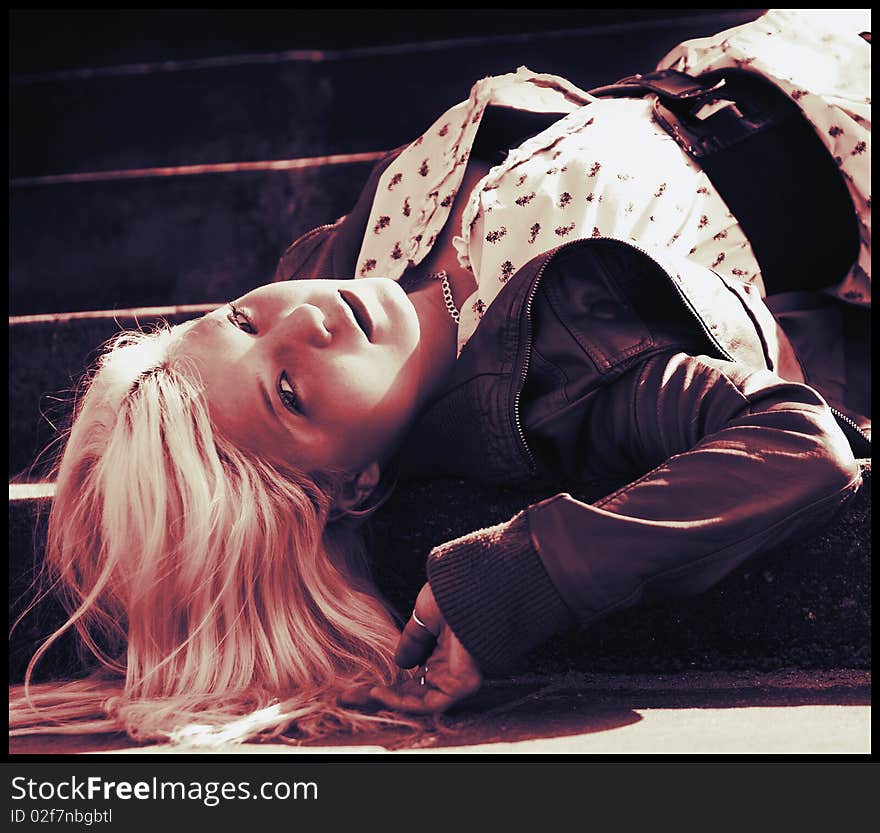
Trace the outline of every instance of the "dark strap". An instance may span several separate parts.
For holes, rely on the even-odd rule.
[[[739,222],[758,260],[768,295],[798,289],[822,289],[840,282],[858,256],[859,236],[854,206],[836,163],[796,103],[772,83],[757,74],[737,69],[722,69],[694,77],[670,69],[629,77],[615,84],[589,91],[595,96],[629,96],[656,95],[653,108],[655,118],[679,144],[701,166]]]

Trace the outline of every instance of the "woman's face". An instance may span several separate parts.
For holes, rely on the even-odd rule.
[[[270,459],[292,463],[309,472],[336,468],[355,472],[374,460],[382,461],[394,449],[420,406],[419,322],[411,302],[396,282],[381,277],[348,281],[289,281],[262,286],[184,327],[176,348],[193,360],[205,387],[213,422],[233,443]]]

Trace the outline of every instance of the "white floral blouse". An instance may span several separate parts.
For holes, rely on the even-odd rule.
[[[462,218],[461,234],[453,239],[461,266],[473,272],[478,288],[461,307],[458,342],[460,351],[505,282],[531,258],[572,238],[605,236],[633,240],[644,248],[658,247],[688,257],[733,279],[748,283],[764,294],[759,268],[747,238],[708,178],[653,119],[649,99],[596,99],[564,79],[520,68],[516,73],[478,80],[466,101],[448,110],[391,164],[380,179],[357,264],[356,277],[380,275],[396,279],[427,255],[450,213],[484,109],[490,103],[534,111],[566,114],[545,130],[514,149],[480,181],[469,196]],[[868,175],[870,126],[869,95],[853,104],[854,87],[867,88],[868,76],[857,72],[850,53],[870,46],[857,36],[861,20],[850,21],[856,34],[843,37],[833,12],[805,22],[788,13],[775,12],[712,38],[686,42],[664,58],[661,65],[696,73],[720,66],[746,63],[780,83],[792,73],[782,37],[794,52],[802,41],[811,52],[820,44],[823,54],[840,52],[856,79],[841,71],[839,82],[826,74],[785,86],[815,124],[829,123],[826,140],[844,172],[862,218],[862,255],[838,290],[851,302],[870,302],[870,200]],[[758,35],[770,30],[781,37],[765,49]],[[827,18],[831,40],[823,40],[821,23]]]
[[[769,10],[757,20],[708,38],[694,39],[680,44],[659,62],[658,67],[676,69],[694,75],[724,67],[741,67],[765,75],[797,102],[836,161],[853,200],[860,227],[860,251],[856,264],[833,292],[843,300],[860,305],[870,305],[871,243],[871,190],[870,186],[871,134],[871,44],[860,35],[871,31],[871,9],[794,10]]]

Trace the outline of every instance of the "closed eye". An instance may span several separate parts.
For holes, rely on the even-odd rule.
[[[244,332],[255,335],[257,331],[250,318],[231,302],[228,305],[230,309],[229,315],[227,316],[229,321]]]

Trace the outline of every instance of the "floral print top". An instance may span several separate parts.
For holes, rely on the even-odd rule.
[[[447,111],[391,164],[380,179],[356,268],[356,277],[380,275],[396,279],[426,256],[450,213],[484,109],[490,103],[540,112],[563,113],[557,122],[514,149],[480,181],[467,198],[460,234],[453,239],[460,265],[474,273],[478,288],[461,306],[458,342],[459,352],[506,281],[531,258],[571,239],[603,236],[634,240],[643,249],[659,248],[685,256],[764,293],[759,268],[747,238],[708,178],[652,117],[650,99],[596,99],[561,77],[535,73],[523,67],[515,73],[482,79],[475,84],[467,100]],[[706,58],[744,54],[745,44],[755,40],[753,32],[767,29],[766,16],[711,39],[686,42],[664,58],[662,65],[696,73],[725,64],[706,63]],[[813,95],[806,93],[797,100],[811,117]],[[841,166],[854,180],[864,173]],[[765,63],[755,60],[750,65],[763,72]],[[793,36],[791,22],[786,18],[786,36]],[[867,250],[870,254],[870,225],[867,221]],[[852,280],[843,292],[856,291]]]

